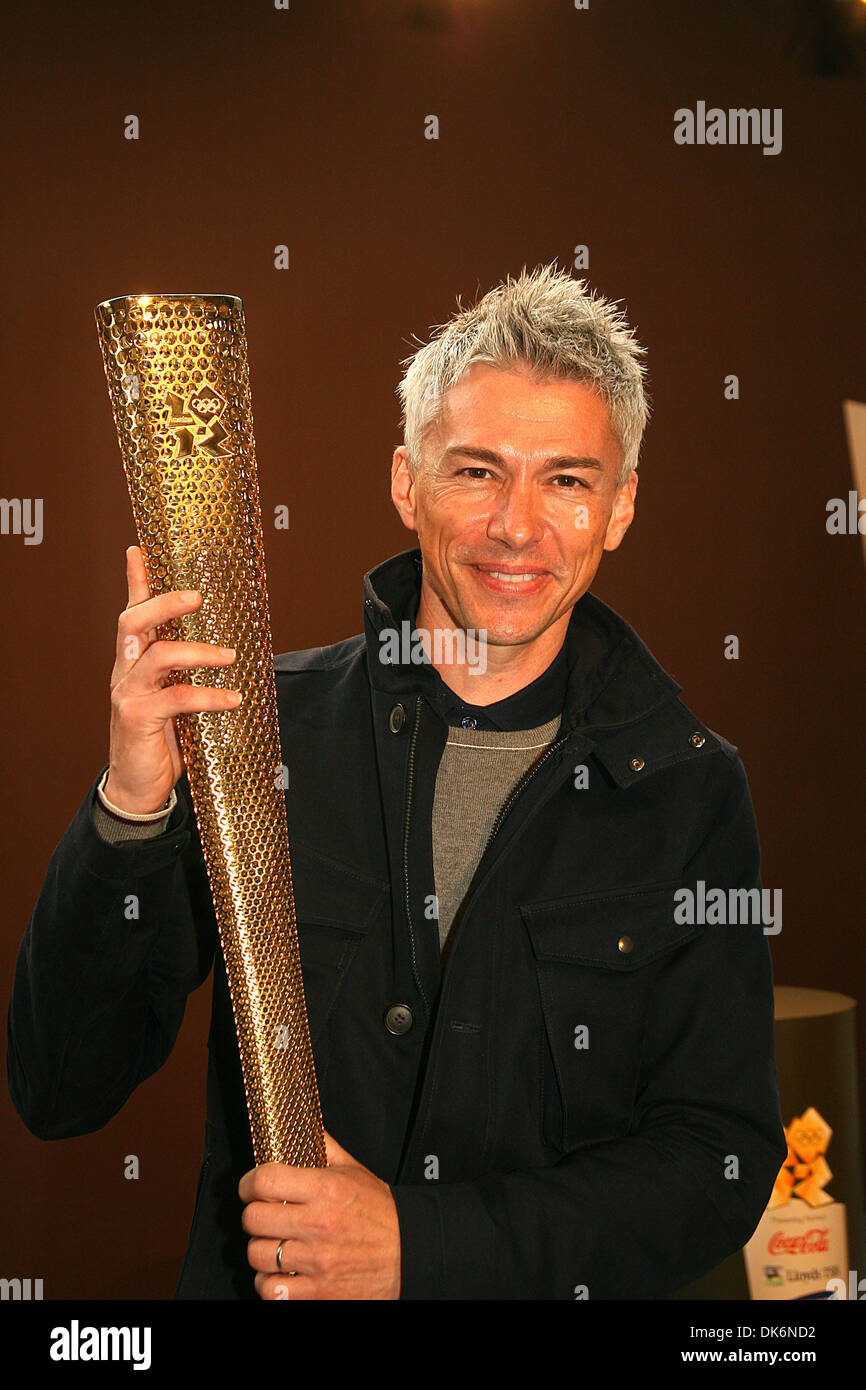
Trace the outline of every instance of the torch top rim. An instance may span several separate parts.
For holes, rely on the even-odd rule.
[[[152,292],[117,296],[99,302],[95,308],[113,308],[118,305],[134,303],[150,302],[160,300],[204,301],[232,306],[242,306],[243,301],[240,297],[221,293],[190,292],[186,293],[164,292]]]

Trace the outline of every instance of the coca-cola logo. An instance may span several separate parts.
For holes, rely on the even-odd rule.
[[[776,1232],[770,1239],[767,1249],[769,1254],[805,1254],[829,1251],[828,1228],[814,1228],[801,1235],[787,1235],[782,1232]]]

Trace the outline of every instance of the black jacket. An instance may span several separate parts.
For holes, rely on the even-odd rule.
[[[434,919],[431,820],[435,773],[448,731],[432,695],[433,667],[381,664],[378,632],[416,614],[421,562],[418,550],[397,555],[365,575],[365,633],[325,647],[282,655],[275,660],[294,887],[308,1010],[325,1126],[349,1152],[392,1186],[400,1221],[404,1299],[666,1299],[742,1246],[757,1226],[786,1153],[775,1071],[771,959],[763,926],[678,924],[672,894],[680,886],[759,887],[759,845],[746,776],[735,747],[703,726],[678,698],[680,690],[625,621],[589,593],[574,606],[568,630],[569,688],[560,734],[505,803],[461,910],[456,937],[443,971]],[[253,1162],[231,1006],[186,777],[167,832],[156,839],[111,845],[100,839],[90,816],[96,780],[53,856],[19,954],[8,1020],[8,1080],[16,1110],[34,1135],[55,1140],[98,1130],[169,1057],[188,997],[215,965],[204,1152],[189,1246],[177,1298],[255,1298],[236,1183]],[[398,1003],[413,1021],[407,1032],[390,1032],[384,1017]],[[127,921],[122,905],[129,892],[138,894],[140,918]]]

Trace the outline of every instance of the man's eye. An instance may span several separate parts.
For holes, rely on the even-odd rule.
[[[469,467],[458,470],[458,474],[485,474],[489,473],[489,470],[481,466],[474,467]]]
[[[573,475],[558,475],[555,481],[559,482],[564,481],[571,484],[575,484],[581,488],[587,488],[589,485],[582,479]],[[570,488],[565,490],[574,490]]]

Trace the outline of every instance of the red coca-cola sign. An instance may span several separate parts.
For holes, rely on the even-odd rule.
[[[800,1235],[787,1235],[783,1232],[775,1232],[769,1241],[767,1249],[769,1254],[804,1254],[824,1252],[829,1251],[828,1228],[814,1228]]]

